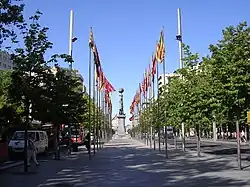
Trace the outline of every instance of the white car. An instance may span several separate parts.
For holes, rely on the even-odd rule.
[[[37,153],[37,154],[46,152],[48,148],[48,137],[46,132],[45,131],[35,130],[29,130],[28,133],[28,138],[31,133],[35,139],[34,138],[34,143]],[[10,156],[14,156],[14,155],[22,153],[23,155],[24,149],[24,131],[17,131],[13,134],[12,138],[9,143],[9,148]]]

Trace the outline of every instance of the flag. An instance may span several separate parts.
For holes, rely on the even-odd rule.
[[[105,82],[105,91],[109,93],[113,92],[114,91],[115,91],[114,87],[112,86],[110,82],[106,79]]]
[[[140,102],[140,90],[138,90],[136,94],[135,103],[137,106]]]
[[[147,87],[149,88],[151,85],[151,68],[149,63],[147,78]]]
[[[141,96],[142,90],[141,85],[139,82],[139,87],[137,93],[136,104],[139,105],[141,101]]]
[[[109,93],[107,92],[105,92],[105,96],[104,97],[105,103],[108,103],[110,98],[109,97]]]
[[[106,104],[107,104],[109,112],[111,113],[112,111],[112,104],[111,99],[109,93],[105,91],[105,95],[104,99]]]
[[[94,40],[92,28],[91,26],[90,31],[89,43],[89,47],[92,48],[93,48],[94,44]]]
[[[130,114],[133,114],[134,110],[134,101],[133,101],[130,107]]]
[[[141,89],[144,94],[146,90],[145,77],[145,73],[143,76],[143,80],[141,85]]]
[[[165,51],[164,38],[164,34],[162,29],[160,36],[160,38],[157,45],[156,54],[156,60],[160,63],[162,63],[165,58]]]
[[[144,94],[144,96],[146,96],[147,86],[147,70],[145,70],[144,75],[142,86],[142,90]]]
[[[101,67],[98,51],[95,43],[93,47],[94,61],[96,69],[96,74],[99,79],[100,76]]]
[[[153,54],[152,57],[152,73],[151,71],[152,77],[153,82],[154,80],[154,75],[156,74],[157,64],[156,55]]]
[[[148,73],[146,68],[145,70],[145,92],[149,91],[148,90]]]
[[[105,86],[106,78],[101,68],[99,79],[100,83],[99,86],[99,90],[102,90]]]
[[[134,115],[133,115],[128,119],[131,121],[135,120],[134,119]]]

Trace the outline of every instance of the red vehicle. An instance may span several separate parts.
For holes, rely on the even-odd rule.
[[[78,146],[80,146],[84,144],[84,132],[82,128],[77,128],[73,127],[69,128],[68,126],[64,125],[62,129],[62,137],[61,144],[65,144],[67,145],[71,144],[71,145],[73,149],[73,151],[77,151],[78,150]],[[69,137],[70,135],[71,133],[71,137]]]

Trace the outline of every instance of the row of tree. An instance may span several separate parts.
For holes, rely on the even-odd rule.
[[[201,59],[197,53],[192,53],[189,46],[183,45],[184,56],[183,60],[184,64],[184,68],[176,70],[174,77],[168,79],[168,84],[164,86],[162,90],[159,90],[157,99],[149,98],[150,103],[147,108],[140,107],[144,96],[140,92],[140,98],[141,102],[136,102],[138,110],[132,110],[133,115],[139,116],[139,125],[133,128],[133,132],[148,132],[151,126],[157,130],[165,125],[174,126],[177,130],[180,129],[181,123],[185,123],[186,130],[193,128],[198,132],[212,132],[212,122],[216,122],[217,126],[225,132],[235,132],[235,124],[238,119],[242,130],[247,126],[247,113],[250,109],[250,29],[245,21],[236,27],[232,26],[226,28],[222,31],[223,37],[217,44],[208,46],[211,54]],[[148,83],[147,85],[153,85]],[[138,118],[132,118],[135,120]]]
[[[2,129],[12,126],[20,126],[25,125],[27,121],[37,120],[43,123],[52,123],[57,127],[61,124],[71,124],[80,125],[89,128],[89,124],[93,123],[93,118],[99,118],[100,123],[104,125],[104,111],[100,108],[96,106],[87,93],[83,91],[83,86],[77,75],[76,71],[61,67],[57,64],[64,62],[69,63],[73,62],[72,57],[65,54],[54,54],[48,60],[45,57],[46,52],[53,47],[47,36],[48,28],[42,27],[39,23],[41,12],[37,11],[34,16],[30,17],[28,21],[25,21],[22,14],[24,5],[13,5],[9,0],[1,0],[1,13],[0,17],[1,51],[3,51],[6,44],[11,42],[11,47],[6,47],[12,51],[11,58],[13,61],[14,69],[9,71],[5,70],[0,70],[0,122]],[[94,110],[98,112],[99,116],[95,116],[91,115],[91,119],[89,119],[89,111],[92,115]],[[15,48],[15,43],[18,43],[18,47]]]

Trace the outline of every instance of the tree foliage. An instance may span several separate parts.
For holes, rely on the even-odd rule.
[[[0,46],[2,46],[3,41],[7,39],[7,38],[11,38],[12,40],[12,42],[16,42],[16,36],[15,27],[17,27],[19,29],[23,28],[25,25],[23,24],[24,22],[23,14],[22,14],[24,6],[23,4],[19,5],[17,5],[11,4],[11,1],[9,0],[0,0]]]
[[[168,84],[164,87],[164,91],[161,95],[160,99],[150,104],[148,109],[142,111],[141,120],[148,116],[153,123],[154,127],[166,125],[173,126],[180,130],[180,124],[184,121],[187,129],[200,127],[202,130],[211,132],[212,127],[212,123],[215,119],[218,127],[228,128],[232,131],[235,131],[234,123],[238,116],[242,128],[246,125],[246,112],[250,110],[250,29],[244,21],[237,26],[229,26],[222,31],[223,37],[217,44],[208,46],[211,54],[200,59],[198,53],[193,53],[188,45],[183,45],[184,56],[183,60],[185,65],[184,69],[180,69],[175,72],[176,76],[169,79]],[[159,103],[159,107],[155,106]]]
[[[14,126],[19,126],[25,122],[28,123],[32,120],[38,120],[43,123],[52,123],[58,128],[60,124],[70,124],[76,126],[82,126],[89,129],[89,112],[91,115],[90,122],[91,127],[97,128],[98,121],[98,128],[104,129],[105,123],[104,112],[93,101],[88,94],[83,92],[83,86],[81,81],[78,76],[76,71],[60,67],[58,64],[62,62],[72,63],[73,61],[71,56],[64,54],[54,54],[49,58],[45,58],[45,55],[49,49],[52,49],[53,45],[49,40],[47,34],[48,28],[40,26],[39,20],[42,13],[37,11],[34,16],[31,16],[28,21],[24,21],[22,15],[23,5],[11,5],[9,1],[5,0],[0,0],[1,6],[0,20],[1,24],[0,29],[2,42],[9,37],[12,39],[12,43],[15,43],[16,35],[11,25],[16,25],[23,43],[23,47],[16,48],[11,56],[14,66],[14,71],[0,71],[0,111],[1,119],[0,123],[6,127]]]
[[[41,27],[38,21],[41,14],[38,10],[34,16],[30,17],[31,23],[22,31],[23,35],[23,39],[25,47],[16,49],[13,55],[13,60],[15,67],[11,75],[12,81],[9,87],[9,94],[12,103],[16,103],[26,108],[26,113],[30,109],[30,115],[33,119],[41,121],[44,123],[61,124],[84,124],[86,119],[84,116],[88,109],[87,99],[84,95],[81,84],[74,71],[59,67],[58,63],[60,59],[66,62],[72,60],[69,56],[64,54],[60,55],[56,54],[52,56],[49,60],[45,60],[44,56],[48,49],[51,49],[53,45],[48,39],[47,34],[48,28]],[[23,118],[28,114],[23,112],[22,116]]]

